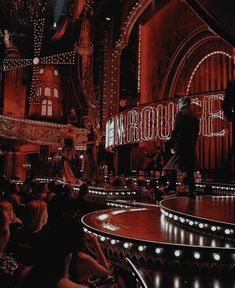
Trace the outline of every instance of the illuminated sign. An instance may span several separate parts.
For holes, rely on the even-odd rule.
[[[106,123],[106,148],[116,146],[160,139],[161,140],[166,140],[170,138],[174,125],[176,114],[178,110],[178,102],[170,101],[166,103],[148,105],[139,107],[119,113],[111,118]],[[206,137],[220,137],[225,135],[225,122],[223,112],[221,109],[221,102],[224,97],[221,93],[216,95],[209,95],[191,98],[191,105],[193,110],[200,120],[200,135]]]

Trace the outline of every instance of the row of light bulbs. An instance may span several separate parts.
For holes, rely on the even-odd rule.
[[[234,230],[228,227],[227,228],[223,228],[219,226],[215,226],[214,224],[209,224],[200,222],[190,219],[183,217],[173,213],[172,211],[170,212],[166,211],[165,209],[161,208],[161,212],[165,217],[169,218],[169,219],[187,226],[192,227],[195,229],[198,228],[206,232],[213,232],[222,235],[223,232],[226,237],[230,236],[230,237],[234,236]]]
[[[215,51],[208,54],[200,60],[194,69],[190,77],[190,78],[187,88],[186,95],[188,95],[190,90],[191,84],[195,74],[200,65],[208,58],[215,55],[219,55],[220,54],[225,56],[231,59],[232,59],[232,56],[227,53],[223,51],[217,50],[219,51]]]
[[[87,229],[87,227],[84,227],[84,232],[93,234],[98,238],[100,242],[110,242],[112,246],[113,245],[117,245],[117,244],[121,245],[125,249],[130,249],[130,248],[138,250],[139,252],[143,252],[150,248],[151,249],[153,249],[154,253],[158,255],[162,255],[164,252],[168,254],[169,254],[169,245],[165,248],[161,247],[158,247],[152,248],[152,245],[150,246],[128,242],[123,240],[110,238],[110,235],[109,237],[95,233]],[[222,258],[222,253],[215,251],[214,252],[209,249],[210,251],[205,253],[198,251],[194,251],[190,252],[192,256],[195,260],[199,260],[203,257],[204,259],[209,259],[209,261],[215,261],[219,262]],[[172,250],[173,255],[177,258],[183,258],[185,252],[180,249],[176,249],[175,246]],[[232,262],[234,262],[235,260],[235,254],[230,254]],[[188,250],[185,255],[189,255]],[[208,254],[211,256],[208,258]]]

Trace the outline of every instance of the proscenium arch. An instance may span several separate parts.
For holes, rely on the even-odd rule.
[[[152,0],[141,0],[136,3],[136,4],[132,9],[130,13],[127,17],[127,19],[123,28],[122,29],[123,31],[119,39],[116,42],[114,51],[115,50],[123,50],[127,45],[128,44],[130,35],[133,28],[139,18],[146,9],[152,2]]]
[[[175,97],[175,88],[180,74],[191,54],[201,45],[209,41],[212,41],[220,38],[210,31],[207,26],[203,25],[193,31],[188,37],[178,48],[172,58],[164,77],[160,91],[159,96],[159,100],[167,99]]]
[[[105,103],[109,102],[110,104],[108,108],[106,104],[103,110],[103,115],[104,115],[103,119],[107,119],[111,116],[116,114],[118,111],[118,106],[120,90],[120,61],[122,50],[127,46],[131,32],[134,26],[139,18],[142,14],[152,2],[151,0],[139,0],[133,7],[130,13],[127,17],[123,27],[122,28],[122,32],[119,39],[117,40],[113,49],[110,56],[111,60],[109,64],[105,64],[110,67],[111,67],[110,71],[107,76],[107,78],[104,78],[104,87],[109,87],[109,94],[104,94],[104,101]]]

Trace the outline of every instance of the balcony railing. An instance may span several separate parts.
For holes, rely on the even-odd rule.
[[[41,121],[37,121],[26,119],[22,119],[16,118],[0,115],[0,136],[4,138],[21,140],[20,141],[24,142],[28,142],[43,145],[41,144],[48,145],[52,144],[59,146],[63,145],[63,135],[62,130],[67,126],[65,125]],[[75,139],[74,144],[77,146],[86,146],[88,130],[84,128],[79,128],[73,127],[73,132],[75,135]]]

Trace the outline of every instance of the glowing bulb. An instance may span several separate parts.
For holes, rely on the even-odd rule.
[[[225,234],[228,235],[230,234],[230,229],[225,229]]]
[[[161,252],[161,248],[156,248],[155,250],[156,254],[160,254]]]
[[[33,64],[36,65],[38,65],[40,61],[38,57],[35,57],[33,60]]]
[[[178,257],[181,255],[181,251],[180,250],[176,250],[174,253],[175,256]]]
[[[129,243],[125,242],[123,246],[125,247],[123,248],[129,248]]]
[[[221,257],[220,256],[219,254],[215,253],[213,255],[214,260],[219,261]]]
[[[196,252],[194,254],[194,258],[196,259],[200,259],[200,253]]]

